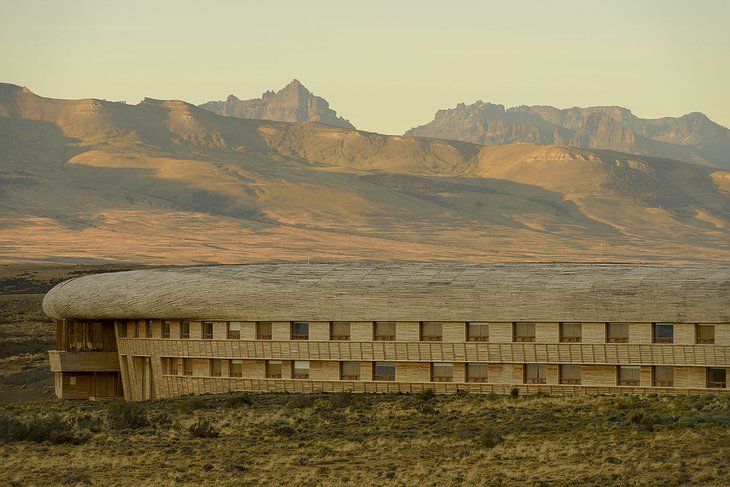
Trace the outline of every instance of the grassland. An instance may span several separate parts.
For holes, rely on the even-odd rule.
[[[44,351],[53,348],[54,325],[40,310],[43,291],[59,279],[93,270],[89,267],[60,267],[50,268],[0,268],[0,388],[0,485],[395,485],[730,485],[730,396],[650,397],[619,396],[535,397],[340,394],[331,395],[251,394],[187,397],[127,405],[115,402],[64,402],[53,399],[53,382]]]

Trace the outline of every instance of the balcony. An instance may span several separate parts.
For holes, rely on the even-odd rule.
[[[272,339],[272,335],[270,334],[260,334],[255,337],[259,340],[270,340]]]
[[[639,386],[640,384],[640,380],[630,380],[626,379],[628,380],[619,380],[618,383],[619,386]]]
[[[374,381],[395,381],[395,376],[393,375],[388,375],[376,374],[372,377]]]
[[[710,388],[725,388],[728,386],[727,385],[726,381],[708,381],[707,383],[707,387]]]
[[[655,336],[653,340],[654,343],[658,343],[669,344],[673,343],[673,337],[665,337]]]
[[[425,335],[421,336],[421,341],[442,341],[442,336],[440,335]]]
[[[487,377],[468,377],[467,380],[467,382],[476,383],[487,383],[488,381]]]
[[[309,373],[293,373],[292,376],[293,379],[308,379],[309,377]]]
[[[120,372],[119,360],[118,352],[75,352],[49,351],[49,358],[51,371],[56,372]]]
[[[661,381],[655,380],[654,383],[654,387],[673,387],[673,381]]]
[[[574,343],[579,343],[583,340],[581,336],[564,336],[562,337],[561,338],[561,342]]]
[[[580,385],[581,383],[581,379],[573,378],[562,378],[560,381],[561,384],[572,385]]]
[[[342,375],[341,378],[341,380],[360,380],[360,376],[358,375]]]
[[[291,339],[294,340],[307,340],[309,339],[309,335],[307,334],[302,334],[292,333],[291,335]]]
[[[535,336],[515,336],[514,338],[514,342],[535,342]]]
[[[377,335],[374,337],[374,341],[395,341],[395,335]]]
[[[432,378],[432,382],[452,382],[453,380],[452,376],[433,376]]]
[[[607,340],[608,343],[628,343],[629,340],[628,337],[618,336],[614,336],[612,337],[608,337]]]
[[[528,384],[544,384],[546,383],[546,379],[537,377],[538,378],[533,377],[529,377],[525,379],[525,383]]]
[[[350,340],[350,335],[332,335],[331,338],[333,340],[344,340],[342,341]]]
[[[697,338],[696,343],[699,344],[713,344],[715,343],[715,339],[713,338]]]

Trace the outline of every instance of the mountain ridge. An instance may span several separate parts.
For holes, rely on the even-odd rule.
[[[73,260],[196,263],[228,263],[313,258],[321,260],[436,260],[478,262],[538,260],[596,261],[601,244],[606,258],[616,261],[679,262],[717,261],[730,259],[730,172],[674,160],[602,150],[526,143],[492,146],[443,139],[385,135],[310,122],[296,123],[224,117],[183,101],[146,99],[136,105],[98,100],[57,100],[40,97],[17,86],[0,85],[0,262]]]
[[[705,114],[694,112],[678,117],[664,117],[653,119],[643,119],[636,116],[629,109],[617,106],[575,107],[564,109],[543,105],[528,106],[524,105],[507,108],[500,104],[486,103],[480,100],[470,106],[460,102],[455,108],[438,110],[432,122],[407,130],[404,135],[441,138],[467,141],[483,145],[496,145],[520,142],[567,145],[583,148],[610,149],[632,154],[662,157],[730,169],[730,130],[712,121]]]

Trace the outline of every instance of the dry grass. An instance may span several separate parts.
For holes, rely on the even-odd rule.
[[[645,485],[727,485],[730,480],[726,459],[730,453],[730,397],[526,397],[515,399],[494,396],[358,395],[345,394],[325,395],[252,394],[241,396],[198,396],[146,403],[126,417],[145,416],[151,425],[122,430],[118,408],[105,403],[57,402],[2,406],[0,416],[25,420],[56,415],[73,423],[77,436],[86,439],[81,445],[26,442],[8,442],[0,450],[7,485],[96,484],[121,483],[127,484],[302,485]],[[208,423],[215,435],[199,435],[192,426]]]

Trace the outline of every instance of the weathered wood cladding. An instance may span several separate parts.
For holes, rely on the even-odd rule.
[[[84,276],[60,283],[45,296],[43,305],[46,313],[54,319],[162,319],[173,317],[194,319],[294,321],[353,320],[406,321],[416,319],[426,321],[565,322],[730,322],[730,265],[706,265],[682,266],[626,264],[505,264],[483,265],[451,264],[351,264],[283,264],[203,267],[182,269],[153,269]]]
[[[229,358],[297,360],[370,360],[417,362],[499,362],[637,365],[690,365],[720,367],[730,367],[730,346],[630,344],[539,343],[508,343],[375,342],[329,341],[325,342],[303,341],[278,341],[131,339],[119,339],[120,353],[130,355],[184,357]]]

